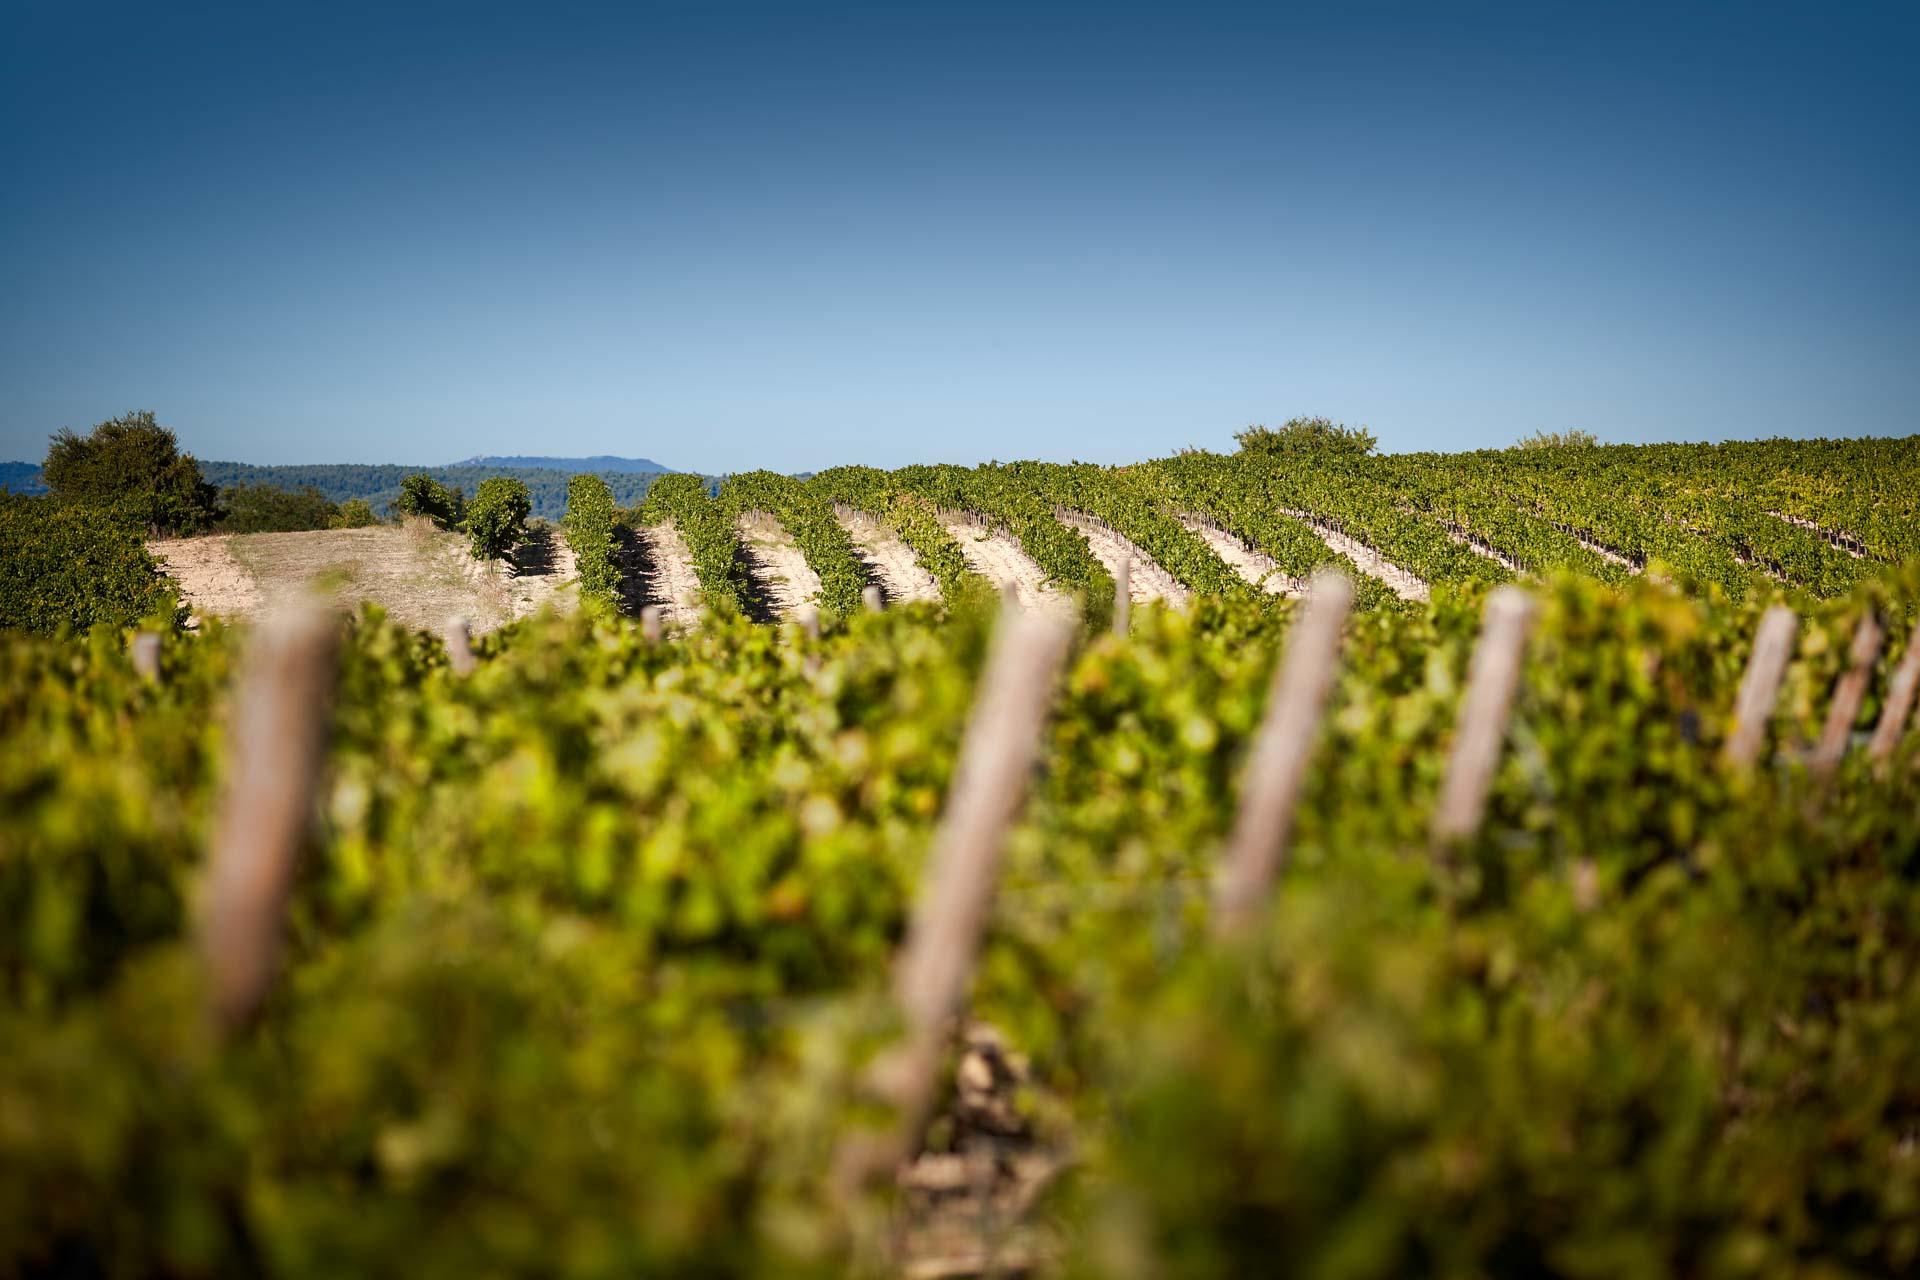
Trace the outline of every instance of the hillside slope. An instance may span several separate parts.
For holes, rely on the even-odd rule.
[[[1741,442],[1719,445],[1599,446],[1380,456],[1312,449],[1280,454],[1186,454],[1122,467],[1013,463],[974,467],[908,467],[891,473],[842,467],[811,482],[823,498],[879,516],[905,502],[932,503],[943,515],[1017,543],[1054,589],[1109,600],[1119,554],[1100,550],[1103,541],[1126,548],[1136,567],[1181,590],[1214,595],[1304,579],[1323,566],[1339,567],[1361,584],[1363,605],[1424,600],[1435,586],[1479,587],[1569,571],[1616,584],[1653,569],[1691,589],[1742,599],[1755,589],[1784,584],[1821,596],[1845,595],[1879,567],[1920,557],[1920,437],[1885,439]],[[1060,536],[1062,525],[1087,539]]]

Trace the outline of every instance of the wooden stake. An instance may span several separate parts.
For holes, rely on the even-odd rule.
[[[640,614],[640,627],[643,640],[650,645],[658,645],[663,635],[662,611],[659,605],[650,604],[643,607]]]
[[[876,585],[869,585],[864,587],[862,593],[862,600],[864,608],[869,612],[878,613],[884,611],[885,603],[881,589]]]
[[[802,657],[802,669],[810,676],[821,670],[823,660],[817,645],[821,634],[821,622],[818,608],[813,603],[801,603],[793,613],[801,631],[808,641],[807,650]]]
[[[1303,615],[1291,628],[1282,666],[1270,686],[1262,726],[1247,765],[1241,789],[1241,801],[1214,896],[1215,936],[1237,935],[1259,918],[1272,884],[1284,864],[1293,819],[1335,671],[1343,627],[1353,596],[1352,585],[1342,573],[1324,570],[1313,581]]]
[[[928,1116],[949,1021],[962,1003],[988,911],[1004,838],[1016,815],[1037,755],[1055,681],[1075,630],[1072,619],[1011,608],[1003,611],[961,748],[959,759],[895,976],[894,992],[905,1023],[905,1041],[881,1086],[899,1109],[901,1125],[893,1157],[903,1158],[917,1148]]]
[[[1910,635],[1907,648],[1891,679],[1887,697],[1881,716],[1869,744],[1869,758],[1878,765],[1891,758],[1906,728],[1915,700],[1916,690],[1920,688],[1920,623]]]
[[[470,676],[476,668],[477,663],[471,647],[469,622],[464,616],[455,616],[447,621],[444,639],[448,654],[450,666],[455,675],[462,677]]]
[[[1115,580],[1115,590],[1112,627],[1114,634],[1123,638],[1128,636],[1130,628],[1130,608],[1131,604],[1130,583],[1132,560],[1130,555],[1122,556]]]
[[[323,759],[339,638],[338,621],[316,604],[304,604],[265,620],[252,641],[234,698],[228,756],[230,769],[212,844],[199,924],[198,949],[207,977],[211,1013],[220,1032],[231,1032],[250,1020],[264,1000],[276,969],[285,906],[292,888],[296,858],[314,813],[315,789]]]
[[[1875,614],[1869,609],[1857,626],[1849,652],[1849,665],[1836,684],[1820,740],[1808,760],[1809,771],[1817,778],[1828,778],[1835,772],[1844,757],[1884,639],[1884,630]]]
[[[1723,766],[1740,772],[1751,768],[1760,755],[1782,681],[1796,642],[1798,618],[1788,606],[1775,604],[1764,613],[1756,629],[1754,645],[1736,699],[1732,725],[1722,750]]]
[[[144,630],[137,633],[131,641],[130,652],[132,664],[137,674],[148,683],[159,683],[161,676],[161,638],[156,632]]]
[[[1432,828],[1433,839],[1438,845],[1464,838],[1478,828],[1506,734],[1507,725],[1522,666],[1524,648],[1536,605],[1520,587],[1502,586],[1490,593],[1484,610],[1482,631],[1473,655],[1459,725]]]

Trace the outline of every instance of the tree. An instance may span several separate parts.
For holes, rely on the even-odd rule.
[[[1332,452],[1356,455],[1370,454],[1377,445],[1376,437],[1364,427],[1351,428],[1321,416],[1291,418],[1276,430],[1262,426],[1251,426],[1235,435],[1243,454],[1266,456]]]
[[[1599,444],[1597,437],[1591,432],[1579,428],[1560,432],[1538,430],[1516,442],[1515,448],[1527,450],[1558,448],[1592,448]]]
[[[527,487],[520,481],[505,477],[493,477],[482,482],[472,502],[466,506],[466,525],[475,559],[499,559],[507,554],[527,536],[526,522],[531,510],[531,500]]]
[[[136,411],[98,424],[84,437],[65,427],[54,435],[42,470],[50,492],[60,500],[113,508],[150,532],[195,533],[210,527],[218,516],[215,488],[204,480],[194,456],[180,453],[175,433],[159,425],[151,411]]]
[[[355,497],[347,500],[339,505],[330,523],[330,527],[338,529],[368,527],[377,524],[378,520],[369,502],[364,498]]]
[[[224,490],[221,496],[227,512],[218,525],[223,532],[246,533],[320,530],[330,527],[340,509],[316,488],[309,486],[293,491],[267,485],[239,485]]]

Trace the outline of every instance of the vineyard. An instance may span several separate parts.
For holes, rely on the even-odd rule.
[[[707,603],[771,622],[805,604],[843,615],[857,607],[864,584],[905,599],[956,599],[984,587],[1012,594],[1027,608],[1061,608],[1074,599],[1088,628],[1106,627],[1123,564],[1131,603],[1180,606],[1196,594],[1245,601],[1298,595],[1317,569],[1336,567],[1355,580],[1361,609],[1423,607],[1437,590],[1473,595],[1495,585],[1573,572],[1615,586],[1647,572],[1735,602],[1784,587],[1831,598],[1920,553],[1920,445],[1907,441],[1775,441],[1711,446],[1591,447],[1383,457],[1334,452],[1273,457],[1195,453],[1124,467],[1020,463],[976,467],[834,468],[801,481],[762,472],[729,477],[714,488],[689,475],[658,483],[632,519],[640,530],[667,528],[688,547],[689,562],[672,570],[697,578]],[[771,564],[767,523],[785,542],[786,566]]]
[[[1121,468],[1040,463],[661,478],[626,512],[598,478],[575,479],[563,531],[578,571],[580,605],[472,636],[297,608],[243,628],[206,615],[191,632],[151,590],[95,616],[63,585],[0,648],[0,1275],[334,1275],[1819,1276],[1912,1274],[1920,1257],[1920,453],[1911,439],[1298,459],[1193,454]]]

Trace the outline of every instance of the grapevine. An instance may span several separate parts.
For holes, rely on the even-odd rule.
[[[614,525],[615,510],[612,492],[603,479],[594,475],[576,475],[569,482],[564,528],[568,544],[574,554],[583,596],[610,605],[617,599],[620,571],[615,556]]]
[[[1765,465],[1603,507],[1598,494],[1641,464],[1360,459],[1340,516],[1446,586],[1424,604],[1374,598],[1348,617],[1277,879],[1250,934],[1214,940],[1211,884],[1250,781],[1246,767],[1303,606],[1241,588],[1174,531],[1178,512],[1209,513],[1301,575],[1339,562],[1307,526],[1273,511],[1314,491],[1229,458],[1187,457],[1115,472],[1075,465],[738,478],[717,502],[696,477],[661,480],[645,515],[676,520],[713,583],[737,585],[730,507],[773,510],[797,539],[840,500],[897,521],[953,600],[969,581],[931,534],[934,503],[999,519],[1091,602],[1095,585],[1054,507],[1099,515],[1201,589],[1185,609],[1144,609],[1128,635],[1078,634],[1056,685],[1001,859],[965,1013],[996,1028],[1007,1076],[991,1131],[967,1120],[979,1069],[967,1058],[911,1170],[1047,1165],[1060,1191],[1028,1211],[1056,1233],[1049,1267],[1106,1275],[1114,1240],[1162,1274],[1255,1274],[1278,1255],[1340,1273],[1910,1271],[1920,1071],[1919,737],[1906,710],[1883,758],[1861,745],[1887,721],[1920,619],[1920,560],[1785,558],[1782,582],[1725,551],[1757,517],[1714,504],[1760,491]],[[345,622],[312,829],[284,916],[280,972],[256,1021],[219,1038],[207,1031],[194,909],[232,777],[238,689],[258,632],[210,620],[188,633],[157,617],[158,663],[136,666],[125,614],[81,632],[0,634],[0,1254],[6,1272],[842,1275],[873,1270],[887,1214],[834,1181],[840,1155],[886,1111],[871,1064],[897,1033],[888,994],[953,787],[996,621],[982,609],[852,611],[816,639],[721,610],[660,636],[604,608],[524,620],[475,640],[472,670],[369,606]],[[1498,540],[1528,538],[1534,622],[1477,827],[1442,849],[1430,837],[1497,566],[1448,539],[1444,518]],[[1498,500],[1534,484],[1564,523],[1697,547],[1700,576],[1560,572],[1577,555],[1536,506],[1500,519]],[[1751,770],[1723,758],[1761,616],[1780,605],[1797,623]],[[1763,500],[1889,547],[1886,527],[1774,480]],[[585,578],[611,502],[582,477],[567,524]],[[1855,674],[1837,770],[1816,777],[1808,755]],[[1860,659],[1852,643],[1870,618],[1890,639]]]
[[[707,605],[739,613],[745,609],[747,583],[738,538],[731,520],[709,493],[705,481],[694,475],[675,474],[662,477],[653,484],[641,509],[646,524],[672,519],[688,546]]]
[[[860,607],[865,575],[849,537],[835,519],[831,507],[799,480],[762,470],[729,476],[721,487],[718,502],[723,509],[736,514],[758,509],[773,515],[784,526],[821,582],[821,606],[835,614],[847,617]]]

